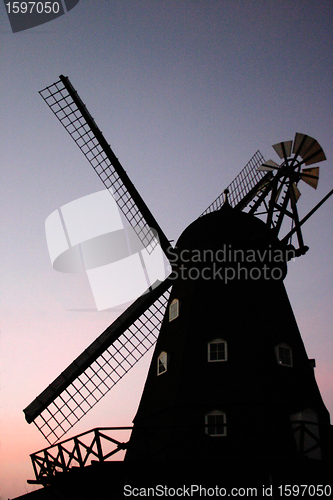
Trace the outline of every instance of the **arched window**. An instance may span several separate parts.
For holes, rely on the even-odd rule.
[[[227,342],[224,340],[220,339],[216,339],[214,340],[209,342],[208,345],[208,362],[215,362],[226,361],[228,356],[227,349]]]
[[[175,319],[179,316],[179,301],[178,299],[174,299],[171,303],[169,307],[169,322],[173,321]]]
[[[226,423],[226,413],[218,410],[209,412],[205,416],[205,433],[213,437],[226,436],[227,432]]]
[[[282,344],[278,344],[275,348],[275,351],[277,359],[278,364],[284,366],[292,367],[293,365],[292,350],[287,344],[281,343]]]
[[[162,351],[158,357],[157,362],[157,374],[158,376],[166,372],[167,371],[167,367],[168,357],[166,352],[164,351]]]

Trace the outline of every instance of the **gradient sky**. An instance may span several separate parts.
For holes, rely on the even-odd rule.
[[[38,91],[56,81],[61,73],[69,77],[129,175],[168,237],[176,241],[183,229],[205,209],[235,177],[258,148],[266,159],[279,160],[270,145],[293,138],[296,131],[317,138],[326,153],[327,161],[321,164],[321,174],[317,191],[304,184],[299,186],[302,194],[298,207],[302,217],[333,187],[333,106],[332,83],[333,4],[330,0],[82,0],[71,12],[47,24],[19,33],[12,34],[3,2],[0,6],[1,53],[0,58],[1,216],[0,417],[0,498],[14,497],[34,489],[25,482],[34,476],[28,455],[45,447],[47,443],[36,427],[25,422],[22,410],[90,343],[114,320],[119,311],[89,312],[80,310],[95,307],[85,276],[58,273],[52,269],[47,251],[44,224],[49,214],[66,203],[102,189],[100,180],[40,97]],[[333,197],[304,225],[303,235],[310,252],[290,265],[285,283],[309,357],[317,360],[316,376],[326,407],[333,413],[332,307],[333,289],[332,255],[333,243],[332,225]],[[130,425],[138,404],[149,362],[147,357],[68,434],[74,435],[94,427]]]

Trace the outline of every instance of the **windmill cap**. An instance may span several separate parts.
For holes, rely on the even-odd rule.
[[[290,258],[291,248],[287,249],[261,220],[251,215],[233,208],[228,204],[224,204],[221,209],[198,218],[184,230],[177,242],[175,249],[177,256],[177,266],[186,269],[194,275],[193,267],[200,269],[219,265],[225,268],[237,270],[244,269],[252,273],[252,279],[258,280],[258,275],[266,271],[275,269],[275,279],[284,279],[287,271],[286,263]],[[253,269],[258,269],[257,274]]]

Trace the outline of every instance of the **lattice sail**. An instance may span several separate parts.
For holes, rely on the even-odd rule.
[[[59,81],[44,89],[39,92],[44,100],[83,153],[105,186],[110,192],[128,221],[149,253],[153,250],[157,243],[151,227],[157,231],[161,246],[164,251],[169,247],[169,242],[158,224],[127,175],[125,171],[90,114],[67,77],[61,75]]]
[[[228,194],[228,201],[231,206],[243,209],[253,200],[260,190],[271,177],[271,175],[258,169],[265,161],[260,151],[257,151],[250,160],[236,177],[229,185],[227,188]],[[225,201],[224,191],[214,201],[201,215],[206,215],[206,214],[220,209]]]
[[[62,374],[25,409],[26,420],[31,424],[32,420],[50,444],[57,441],[85,415],[141,358],[156,342],[170,293],[171,282],[166,280],[146,295],[139,298],[79,356]]]

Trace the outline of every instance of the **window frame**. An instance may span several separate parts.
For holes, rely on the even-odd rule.
[[[275,346],[275,351],[277,362],[279,366],[285,366],[291,368],[293,367],[293,353],[292,349],[288,344],[284,343],[280,343]],[[281,355],[280,350],[280,348],[288,350],[288,357],[290,359],[290,363],[286,362],[284,362],[282,358],[287,356],[283,355]]]
[[[227,417],[225,412],[219,410],[215,410],[209,412],[205,414],[205,432],[208,436],[213,437],[223,437],[227,436]],[[215,421],[214,423],[210,423],[209,421],[210,417],[217,417],[219,416],[223,416],[223,422],[224,423],[220,424]],[[223,427],[223,433],[217,432],[217,431],[219,427]],[[209,432],[210,428],[211,428],[214,427],[215,432],[213,433]]]
[[[172,301],[169,305],[169,322],[173,321],[174,320],[179,317],[179,299],[176,298],[172,300]],[[175,313],[174,311],[175,308]]]
[[[208,362],[212,363],[219,362],[223,362],[228,360],[228,350],[227,341],[220,338],[218,338],[208,342],[207,347],[207,358]],[[211,345],[213,345],[214,344],[224,344],[224,358],[222,359],[218,359],[218,349],[216,353],[217,355],[217,359],[212,359],[211,352]]]
[[[167,372],[168,368],[168,355],[166,351],[161,351],[157,359],[157,376],[159,376]],[[165,369],[161,370],[162,366]]]

